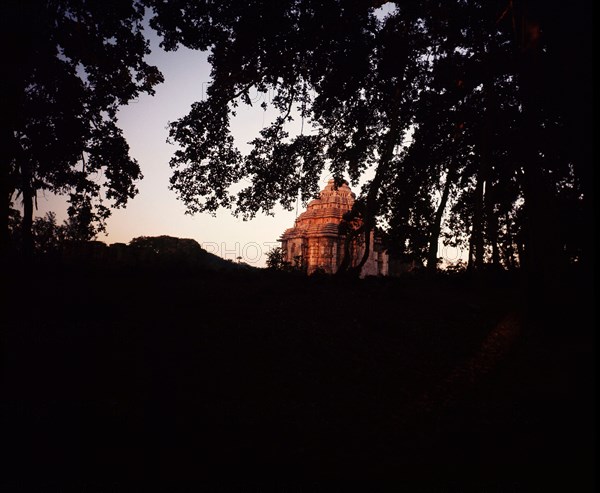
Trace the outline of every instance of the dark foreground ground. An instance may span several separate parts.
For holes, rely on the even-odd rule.
[[[518,281],[501,278],[476,281],[464,279],[378,279],[353,282],[248,272],[178,274],[95,272],[48,270],[33,275],[8,274],[9,291],[2,311],[3,393],[3,446],[9,457],[4,463],[2,490],[62,491],[64,484],[80,491],[147,491],[139,485],[160,480],[167,491],[185,483],[215,480],[223,487],[237,485],[237,491],[264,491],[255,485],[274,481],[280,491],[313,491],[326,479],[375,482],[391,481],[406,491],[592,491],[594,427],[594,352],[589,289],[573,277],[544,299],[528,297]]]

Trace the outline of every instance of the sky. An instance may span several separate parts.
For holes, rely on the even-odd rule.
[[[101,234],[97,239],[106,243],[127,242],[136,237],[165,235],[195,239],[207,250],[222,257],[234,259],[241,255],[246,263],[264,267],[267,250],[278,245],[277,240],[285,229],[293,226],[297,211],[287,211],[279,207],[274,210],[274,216],[258,215],[255,219],[247,221],[234,217],[229,210],[219,210],[215,218],[207,213],[191,216],[186,214],[184,205],[169,188],[169,181],[172,171],[168,163],[176,147],[167,143],[168,123],[187,114],[192,103],[202,99],[210,82],[210,68],[206,53],[180,48],[175,52],[166,52],[159,47],[159,39],[151,29],[145,32],[150,40],[152,53],[148,57],[148,62],[159,67],[166,81],[157,86],[155,96],[144,95],[119,110],[119,124],[130,147],[130,155],[138,161],[144,177],[137,185],[140,193],[122,209],[113,209],[107,224],[107,235]],[[239,149],[243,152],[249,151],[248,142],[257,136],[260,130],[276,113],[260,109],[261,95],[250,93],[257,101],[253,107],[238,108],[238,116],[233,120],[232,131]],[[54,211],[60,223],[66,216],[66,198],[47,194],[38,196],[38,209],[34,214],[41,217],[48,211]],[[290,134],[298,132],[300,123],[296,122],[289,127]],[[328,177],[324,176],[322,182],[324,187]]]
[[[210,82],[210,66],[207,60],[208,53],[181,48],[174,52],[165,52],[159,45],[160,40],[153,30],[147,28],[145,32],[150,42],[151,53],[147,59],[149,63],[157,66],[164,75],[165,82],[155,87],[155,96],[144,95],[119,110],[119,124],[130,147],[130,155],[138,161],[144,177],[138,184],[139,193],[122,209],[113,209],[107,224],[107,234],[100,234],[97,239],[109,243],[127,243],[135,237],[165,235],[196,240],[207,251],[232,260],[241,255],[244,262],[259,267],[265,266],[267,251],[278,245],[277,240],[284,230],[293,226],[297,210],[288,211],[276,206],[273,217],[261,214],[249,221],[234,217],[230,210],[220,209],[214,217],[207,213],[191,215],[185,214],[185,206],[168,187],[172,171],[168,163],[177,147],[167,142],[169,123],[187,114],[192,103],[202,99]],[[249,152],[248,142],[255,138],[262,127],[275,117],[274,109],[265,111],[260,107],[262,95],[251,93],[256,102],[251,108],[241,104],[237,109],[237,117],[232,120],[232,134],[241,153]],[[42,216],[49,211],[55,211],[59,223],[66,218],[67,203],[65,198],[46,193],[38,195],[36,216]],[[298,119],[286,129],[292,135],[299,134],[301,123]],[[322,189],[331,176],[324,172],[320,180]],[[457,252],[439,251],[451,261]],[[300,202],[298,214],[304,209]]]

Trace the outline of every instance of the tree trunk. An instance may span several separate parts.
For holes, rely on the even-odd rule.
[[[492,250],[492,264],[496,267],[500,267],[500,257],[498,243],[498,217],[494,210],[496,201],[491,179],[493,163],[493,153],[492,149],[494,142],[494,131],[493,124],[497,117],[497,111],[498,105],[494,88],[492,81],[484,85],[485,108],[482,141],[482,168],[481,172],[484,180],[484,195],[482,199],[485,229],[482,228],[482,239],[484,231]],[[481,267],[483,267],[483,260],[484,246],[482,241],[481,248]]]
[[[484,261],[485,243],[484,232],[489,232],[490,222],[490,218],[487,213],[491,211],[493,204],[491,203],[490,182],[490,178],[492,163],[492,156],[491,147],[493,139],[493,120],[495,113],[496,105],[492,82],[486,82],[483,87],[484,103],[484,107],[483,123],[480,136],[480,164],[477,176],[472,232],[474,249],[474,266],[475,270],[481,270],[484,265]]]
[[[499,246],[498,243],[498,217],[494,210],[494,205],[492,198],[494,194],[489,189],[489,185],[484,198],[485,202],[485,214],[487,227],[486,229],[488,241],[492,249],[492,265],[497,268],[501,267]]]
[[[22,239],[22,244],[23,254],[25,258],[30,258],[33,254],[33,237],[32,232],[34,191],[32,186],[31,171],[30,163],[24,162],[21,167],[22,177],[23,216],[21,225]]]
[[[479,270],[483,267],[484,255],[483,217],[484,185],[485,181],[480,170],[480,172],[477,177],[477,181],[476,185],[474,210],[471,237],[472,235],[473,255],[473,266],[474,270]]]
[[[373,232],[373,228],[365,228],[363,234],[364,235],[365,247],[361,260],[358,265],[353,268],[354,274],[359,277],[363,267],[368,259],[370,252],[370,243],[371,235]]]
[[[555,226],[550,217],[553,206],[553,195],[546,189],[545,179],[541,170],[541,164],[534,153],[529,153],[529,162],[525,164],[524,183],[524,192],[526,216],[527,233],[525,242],[526,246],[529,273],[536,278],[542,278],[549,274],[551,268],[555,273],[560,261],[557,240],[553,231]]]
[[[0,194],[2,201],[0,205],[0,254],[3,255],[8,252],[10,240],[9,233],[9,213],[11,202],[11,198],[12,194],[9,188],[9,173],[8,164],[3,158],[0,164],[1,169],[0,184]]]
[[[593,60],[593,27],[592,2],[581,2],[573,4],[565,4],[563,8],[548,8],[547,2],[526,2],[522,0],[515,3],[519,36],[515,36],[517,56],[520,60],[519,71],[521,89],[529,96],[538,96],[542,91],[548,94],[551,103],[561,109],[565,119],[565,126],[561,134],[565,147],[569,150],[579,186],[583,192],[581,218],[584,225],[582,229],[582,255],[580,267],[588,260],[590,264],[583,270],[593,274],[593,260],[595,256],[595,239],[594,198],[595,190],[593,148],[594,144],[593,65],[587,61]],[[570,91],[547,90],[548,83],[555,87],[568,87],[575,82],[576,86]],[[552,60],[551,73],[541,70],[547,57]],[[559,237],[549,240],[556,244],[551,247],[561,257]],[[551,258],[546,261],[546,268],[550,277],[555,277]],[[540,42],[542,38],[546,40],[546,51]],[[539,264],[536,269],[541,272],[545,266]]]
[[[11,201],[14,191],[14,183],[11,182],[11,175],[10,171],[13,155],[14,140],[12,137],[12,133],[6,122],[2,122],[2,146],[0,146],[0,195],[1,199],[0,208],[0,254],[3,255],[8,252],[10,244],[9,225],[9,214],[11,205]]]
[[[468,257],[467,268],[467,272],[471,272],[475,270],[474,264],[475,250],[474,241],[473,230],[473,226],[472,228],[471,234],[469,237],[469,248]]]
[[[527,234],[525,244],[526,265],[533,287],[548,287],[558,279],[557,272],[561,261],[560,246],[554,222],[556,207],[552,185],[543,169],[547,165],[546,158],[541,157],[540,153],[544,146],[544,136],[540,124],[543,118],[544,101],[540,95],[546,86],[543,48],[539,34],[541,29],[539,23],[530,16],[526,9],[527,5],[522,4],[517,11],[518,24],[521,28],[516,48],[517,66],[519,77],[519,86],[522,98],[524,126],[520,141],[523,157],[524,178],[523,187],[525,202]]]
[[[438,249],[439,238],[441,231],[441,224],[443,216],[447,203],[453,179],[453,168],[451,164],[447,171],[446,179],[440,203],[437,208],[430,235],[429,245],[427,259],[427,270],[434,273],[437,269]]]
[[[349,232],[344,238],[344,244],[342,261],[340,263],[336,272],[336,274],[340,274],[348,271],[350,263],[350,251],[351,235]]]
[[[370,238],[375,226],[375,219],[378,213],[378,206],[377,199],[383,180],[393,156],[393,151],[398,138],[399,119],[395,111],[391,118],[391,124],[390,129],[387,135],[386,144],[378,164],[375,175],[369,189],[366,200],[365,214],[363,220],[364,227],[365,249],[361,260],[358,266],[358,274],[368,259],[370,252]]]

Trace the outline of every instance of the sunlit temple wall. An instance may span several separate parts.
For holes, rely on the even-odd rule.
[[[331,274],[336,272],[343,258],[344,244],[345,237],[339,234],[338,227],[344,214],[351,210],[355,199],[355,195],[345,182],[335,190],[333,180],[329,180],[328,184],[321,192],[319,198],[308,203],[307,210],[297,217],[294,227],[286,230],[280,239],[286,261],[294,266],[305,267],[308,275],[319,269]],[[361,277],[369,275],[388,275],[388,255],[383,249],[379,238],[375,238],[371,235],[370,251],[368,259],[361,271]],[[364,242],[361,237],[351,243],[352,260],[351,265],[356,266],[360,261],[364,251]]]

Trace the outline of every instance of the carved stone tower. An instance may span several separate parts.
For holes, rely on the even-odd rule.
[[[329,180],[326,186],[320,193],[320,197],[308,203],[307,210],[297,217],[294,227],[286,230],[280,239],[286,261],[293,265],[301,265],[305,267],[308,274],[320,269],[327,273],[335,273],[342,261],[344,249],[344,236],[339,234],[338,228],[344,214],[352,209],[356,196],[345,182],[335,190],[334,180]],[[382,250],[380,240],[372,236],[369,257],[362,269],[361,277],[368,275],[387,275],[388,269],[388,255]],[[352,258],[351,265],[358,265],[365,249],[358,238],[351,245]]]

